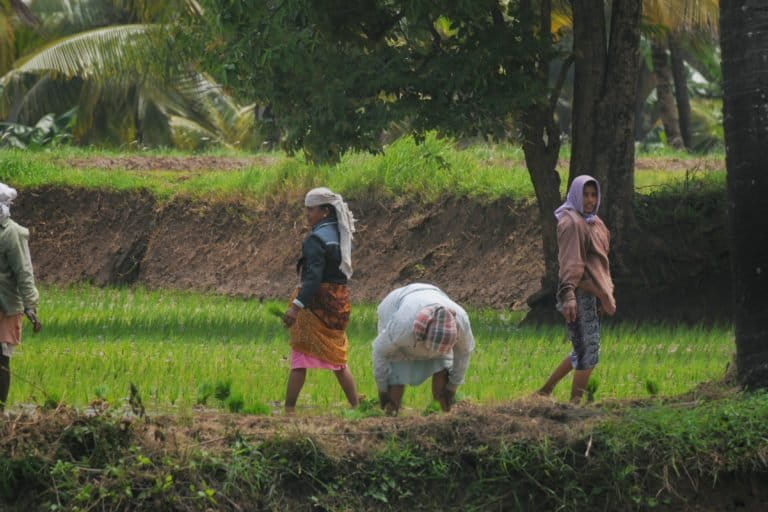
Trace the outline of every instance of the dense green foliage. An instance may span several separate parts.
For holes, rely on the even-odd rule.
[[[75,115],[75,108],[62,115],[57,117],[51,114],[44,115],[33,127],[15,123],[0,122],[0,148],[34,149],[49,145],[55,146],[70,141],[72,134],[72,127]]]
[[[213,0],[201,2],[207,10],[205,16],[194,16],[178,25],[179,50],[192,60],[199,59],[221,81],[246,97],[270,104],[275,120],[284,132],[284,146],[290,153],[301,149],[313,161],[333,161],[350,149],[377,151],[381,149],[381,133],[395,123],[403,123],[417,136],[435,128],[444,134],[479,135],[508,140],[510,134],[510,118],[536,101],[545,101],[547,86],[537,75],[535,64],[541,54],[551,52],[548,29],[536,32],[537,21],[518,9],[518,3],[492,0],[452,2],[410,1],[371,1],[352,3],[335,0],[274,2],[228,2]]]
[[[38,417],[39,435],[26,430],[26,425],[0,421],[0,435],[7,436],[12,426],[25,436],[16,437],[0,447],[0,503],[9,510],[49,509],[54,510],[238,510],[252,507],[267,510],[305,510],[313,506],[328,510],[478,510],[499,509],[530,510],[643,510],[662,506],[680,510],[693,495],[691,488],[707,496],[707,490],[750,478],[759,483],[768,469],[765,454],[768,449],[768,395],[763,393],[703,402],[638,408],[578,431],[571,440],[554,438],[462,439],[459,444],[451,441],[462,419],[435,423],[431,436],[421,437],[412,425],[393,418],[386,425],[378,420],[374,429],[392,429],[392,433],[373,432],[384,438],[365,452],[331,451],[311,433],[300,432],[253,438],[234,428],[223,438],[223,447],[201,444],[178,446],[172,444],[160,451],[141,432],[147,430],[137,423],[127,423],[118,413],[89,417],[68,413]],[[155,433],[175,426],[164,419],[156,424]],[[350,436],[367,434],[365,421],[360,431],[344,429]]]

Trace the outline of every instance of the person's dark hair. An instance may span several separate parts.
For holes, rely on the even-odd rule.
[[[320,208],[327,212],[327,217],[330,218],[336,218],[337,216],[336,211],[333,205],[329,204],[322,204],[324,205],[320,205]]]

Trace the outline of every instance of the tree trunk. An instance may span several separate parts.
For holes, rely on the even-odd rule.
[[[656,80],[654,74],[646,64],[644,59],[640,56],[639,60],[637,97],[635,109],[635,140],[642,140],[649,129],[648,127],[650,123],[647,123],[645,119],[645,107],[647,99],[656,87]]]
[[[634,125],[639,61],[640,23],[642,3],[635,0],[613,0],[608,46],[606,46],[604,3],[590,0],[574,0],[574,52],[576,56],[576,69],[574,91],[574,132],[569,182],[579,174],[589,173],[600,181],[603,195],[600,213],[611,229],[615,255],[623,245],[623,232],[635,227],[633,208],[634,188]],[[616,258],[617,267],[622,268],[621,260]]]
[[[598,104],[603,94],[605,83],[607,53],[605,15],[603,3],[592,0],[573,0],[573,48],[575,68],[574,72],[573,117],[571,133],[572,144],[569,177],[569,183],[579,174],[591,174],[602,183],[606,180],[607,174],[601,176],[595,166],[596,156],[601,146],[596,135],[596,121]]]
[[[768,9],[757,2],[749,0],[721,0],[720,30],[724,92],[724,123],[726,146],[727,185],[729,202],[730,246],[731,255],[737,374],[741,383],[748,389],[768,388],[768,261],[768,217],[765,212],[765,202],[768,197],[768,154],[765,150],[768,145],[768,68],[765,64],[768,54]]]
[[[556,170],[560,147],[559,128],[550,109],[544,108],[531,108],[523,118],[523,148],[527,167],[535,190],[539,212],[539,222],[541,227],[545,268],[540,290],[526,300],[533,311],[528,320],[545,321],[557,314],[554,307],[558,280],[556,221],[553,211],[559,206],[561,199],[559,190],[560,178]]]
[[[608,175],[602,190],[606,200],[601,204],[602,211],[601,215],[606,219],[611,230],[615,265],[620,271],[623,266],[620,254],[624,245],[625,233],[636,228],[633,205],[635,182],[634,178],[635,166],[634,108],[637,92],[637,77],[639,62],[640,26],[642,3],[635,0],[614,0],[612,6],[609,52],[607,62],[606,90],[597,118],[599,139],[602,143],[596,161],[596,167],[601,175]]]
[[[556,170],[560,147],[560,128],[554,116],[560,91],[572,61],[566,60],[561,67],[559,76],[551,91],[549,102],[535,105],[528,108],[522,119],[523,148],[527,167],[536,193],[542,237],[545,268],[540,290],[527,299],[531,310],[525,321],[534,322],[548,321],[556,318],[555,300],[558,278],[556,223],[553,212],[560,203],[560,177]],[[543,84],[548,85],[550,58],[545,54],[534,57],[528,64],[529,72],[539,77]],[[551,27],[551,3],[545,0],[539,4],[538,19],[538,27]],[[535,15],[530,1],[522,1],[521,6],[521,15],[534,19]],[[528,36],[535,37],[533,31]]]
[[[672,72],[669,62],[666,45],[657,40],[652,43],[652,56],[654,71],[656,78],[656,83],[657,99],[660,109],[660,113],[667,140],[667,144],[675,148],[679,149],[683,147],[683,140],[680,133],[680,127],[677,108],[674,93]]]
[[[680,133],[685,148],[690,150],[692,146],[691,133],[691,108],[687,85],[688,85],[688,77],[678,38],[680,37],[674,33],[669,35],[669,46],[675,95],[677,105]]]

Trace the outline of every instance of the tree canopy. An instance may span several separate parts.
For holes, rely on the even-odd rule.
[[[348,149],[380,150],[380,134],[392,123],[405,121],[417,137],[432,128],[451,135],[480,135],[490,138],[509,138],[510,116],[546,98],[546,85],[536,75],[536,61],[541,54],[553,52],[548,32],[532,30],[538,20],[527,19],[517,3],[492,0],[471,0],[455,2],[369,0],[351,3],[338,0],[267,2],[230,2],[211,0],[203,3],[205,14],[187,21],[195,27],[180,26],[178,37],[192,58],[202,55],[201,61],[220,81],[244,95],[269,104],[285,135],[284,146],[291,153],[302,149],[313,161],[332,161]]]

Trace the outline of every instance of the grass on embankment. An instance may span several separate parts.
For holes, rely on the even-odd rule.
[[[429,435],[421,435],[424,424],[399,418],[369,420],[340,427],[335,436],[322,439],[288,423],[253,436],[233,426],[223,438],[180,444],[163,439],[186,427],[166,419],[127,422],[120,413],[87,417],[67,411],[27,418],[0,419],[0,503],[4,510],[312,510],[647,510],[661,506],[665,510],[720,510],[733,507],[733,496],[750,510],[757,510],[765,491],[760,484],[768,474],[768,393],[759,393],[704,402],[628,409],[591,426],[577,430],[567,439],[538,436],[489,439],[470,435],[456,439],[456,431],[470,418],[457,414],[435,418]],[[372,436],[367,449],[348,450],[347,443],[361,447],[361,436]]]
[[[262,413],[270,411],[265,406],[282,402],[288,373],[289,337],[270,308],[283,308],[285,304],[194,293],[80,286],[69,288],[43,287],[39,313],[46,328],[36,336],[26,329],[22,352],[12,358],[13,380],[9,403],[35,402],[42,405],[47,399],[80,406],[101,398],[118,405],[126,398],[131,381],[137,386],[148,409],[188,411],[197,403],[229,410]],[[594,375],[597,400],[672,395],[685,392],[701,382],[721,378],[733,350],[731,327],[703,328],[624,324],[603,329],[601,363]],[[476,345],[460,396],[474,403],[489,404],[526,396],[538,388],[552,369],[570,350],[563,327],[518,327],[519,313],[486,310],[470,312]],[[355,303],[348,332],[350,340],[349,363],[361,394],[376,398],[370,347],[376,331],[376,306]],[[300,411],[316,413],[344,410],[346,402],[332,372],[310,371],[299,401]],[[405,405],[413,414],[430,406],[429,383],[406,391]],[[566,399],[570,382],[565,382],[555,391],[558,399]]]
[[[128,171],[72,167],[69,161],[99,158],[184,156],[184,153],[155,151],[129,153],[63,148],[48,152],[9,150],[0,151],[0,179],[22,188],[51,184],[57,185],[127,190],[141,188],[149,189],[160,201],[179,196],[258,202],[269,197],[282,197],[287,193],[301,193],[314,186],[327,186],[349,197],[358,197],[374,193],[379,197],[403,197],[428,202],[442,196],[469,196],[483,201],[501,198],[534,199],[534,193],[521,148],[504,145],[480,145],[459,151],[449,139],[439,139],[431,133],[422,144],[415,144],[412,138],[400,139],[387,148],[382,155],[353,153],[346,155],[338,165],[313,166],[300,159],[274,153],[255,160],[253,165],[237,170],[193,169],[186,171],[169,171],[161,169]],[[648,157],[660,161],[636,172],[636,187],[639,192],[648,193],[666,186],[677,186],[695,178],[724,184],[724,160],[721,155],[708,156],[710,170],[696,171],[701,160],[681,152],[656,152]],[[211,156],[246,158],[255,156],[250,154],[218,152]],[[567,160],[560,167],[564,193],[567,174]],[[564,147],[561,158],[567,158],[569,148]],[[675,168],[668,168],[670,159],[676,162]]]

